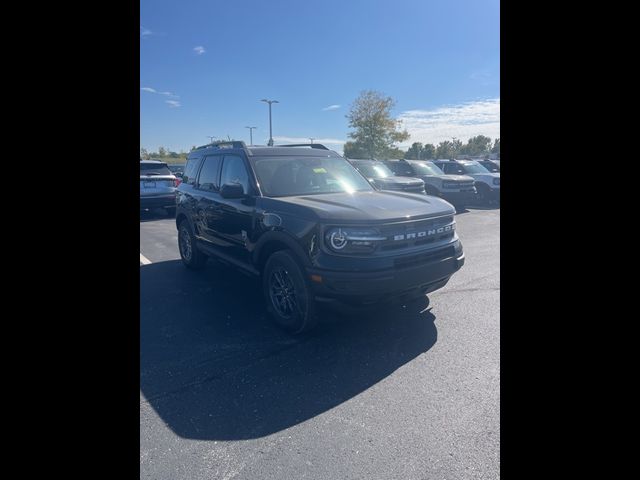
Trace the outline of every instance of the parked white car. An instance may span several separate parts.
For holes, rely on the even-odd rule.
[[[433,162],[448,175],[466,175],[472,177],[475,181],[475,185],[477,192],[477,200],[481,203],[488,203],[492,201],[500,202],[500,172],[493,173],[488,170],[477,161],[469,160],[438,160]]]

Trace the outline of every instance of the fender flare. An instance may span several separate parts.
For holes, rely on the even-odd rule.
[[[302,264],[306,267],[310,267],[311,264],[308,253],[304,251],[295,237],[282,231],[272,230],[262,234],[256,244],[252,254],[252,261],[255,266],[259,266],[259,259],[265,245],[271,242],[276,242],[284,244],[295,253]]]

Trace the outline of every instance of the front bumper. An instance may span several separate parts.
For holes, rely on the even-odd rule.
[[[169,194],[154,196],[140,196],[140,209],[149,208],[155,208],[176,207],[176,195],[175,193]]]
[[[370,272],[341,272],[310,268],[307,270],[316,299],[320,301],[338,301],[346,303],[365,304],[375,303],[393,298],[405,298],[416,297],[436,290],[444,286],[453,274],[463,266],[465,259],[462,250],[452,250],[450,255],[432,260],[417,260],[409,265],[405,264],[396,268]],[[428,252],[423,255],[433,255],[438,252]]]
[[[453,192],[444,191],[446,190],[441,191],[441,198],[455,205],[461,205],[472,202],[476,199],[476,191],[474,186],[474,190]]]

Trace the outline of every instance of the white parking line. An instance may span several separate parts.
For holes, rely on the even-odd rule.
[[[152,262],[140,253],[140,263],[144,265],[147,265],[152,263]]]

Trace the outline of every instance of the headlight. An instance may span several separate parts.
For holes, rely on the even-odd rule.
[[[494,178],[493,180],[493,184],[496,185],[500,185],[500,178]]]
[[[387,239],[381,235],[378,230],[369,228],[345,227],[337,227],[328,229],[325,235],[325,243],[329,250],[338,253],[365,253],[374,251],[376,243]]]

